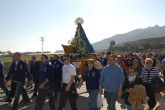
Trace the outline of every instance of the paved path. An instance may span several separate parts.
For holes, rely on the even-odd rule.
[[[87,109],[88,103],[88,93],[85,93],[86,90],[84,86],[79,90],[77,91],[81,94],[80,95],[77,102],[78,102],[77,104],[78,110],[89,110]],[[4,93],[3,95],[2,90],[0,90],[0,110],[10,110],[10,104],[8,104],[4,102],[3,102],[2,98],[4,97]],[[20,102],[19,106],[19,110],[33,110],[34,108],[35,99],[32,99],[30,104],[26,106],[22,106]],[[107,110],[106,107],[107,109],[107,104],[105,98],[103,102],[104,105],[102,109],[100,110]],[[49,110],[48,101],[46,100],[44,107],[44,109],[42,110]],[[119,110],[125,110],[127,109],[122,109],[120,106],[122,105],[117,102],[116,105],[116,109]],[[71,110],[69,103],[67,101],[66,110]],[[32,92],[31,94],[31,90],[28,90],[29,95],[31,98]],[[58,100],[56,103],[56,108],[58,105]],[[146,110],[147,110],[147,105],[145,109]],[[164,98],[164,94],[162,94],[163,96]]]

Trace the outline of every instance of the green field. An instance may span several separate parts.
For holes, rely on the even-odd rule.
[[[6,56],[0,56],[0,61],[4,62],[4,63],[8,62],[12,62],[12,57]],[[29,60],[31,59],[31,55],[22,55],[21,59],[24,60],[28,61]],[[41,55],[35,55],[38,61],[39,60],[40,60]],[[54,55],[49,55],[47,56],[52,57]]]
[[[8,57],[0,56],[0,61],[5,62],[11,62],[12,58],[11,60],[11,57]]]

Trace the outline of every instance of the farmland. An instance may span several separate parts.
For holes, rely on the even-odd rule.
[[[10,56],[0,56],[0,61],[5,62],[3,63],[12,62],[12,57]],[[29,61],[30,60],[32,55],[22,55],[21,59],[24,61]],[[38,61],[39,59],[40,61],[40,56],[42,55],[35,55]],[[49,54],[48,57],[53,57],[53,55],[51,54]]]
[[[12,59],[12,57],[10,56],[0,56],[0,61],[3,62],[5,66],[4,65],[5,69],[4,67],[5,71],[4,70],[5,74],[7,74],[11,65]],[[32,55],[22,55],[21,59],[24,61],[29,61],[31,59]],[[35,55],[38,61],[39,60],[40,60],[41,55]],[[54,54],[49,54],[48,57],[52,57],[53,55]]]

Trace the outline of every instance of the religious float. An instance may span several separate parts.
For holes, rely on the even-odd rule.
[[[62,43],[63,50],[64,48],[64,53],[69,55],[72,63],[77,63],[77,64],[79,63],[78,67],[76,64],[75,66],[80,69],[80,73],[82,73],[85,69],[84,70],[85,66],[85,62],[90,58],[90,54],[95,52],[94,51],[94,50],[88,39],[84,30],[82,26],[83,22],[84,22],[82,18],[78,17],[75,21],[75,23],[77,26],[75,35],[69,42],[68,40],[68,45],[63,45]]]

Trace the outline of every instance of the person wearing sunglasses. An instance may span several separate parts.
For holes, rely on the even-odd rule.
[[[147,103],[148,103],[149,109],[149,110],[153,110],[154,106],[155,108],[156,102],[154,90],[154,86],[152,82],[153,79],[158,76],[159,78],[159,74],[157,69],[156,66],[153,66],[153,60],[150,58],[146,58],[145,61],[145,65],[143,69],[142,68],[142,73],[141,75],[143,84],[145,87],[147,95],[149,99]]]
[[[75,85],[75,83],[76,69],[70,62],[70,56],[68,55],[64,55],[63,58],[64,66],[63,64],[62,71],[62,80],[61,87],[60,100],[58,110],[63,110],[65,107],[67,100],[69,100],[72,110],[77,110],[76,103],[77,95],[77,91]]]

